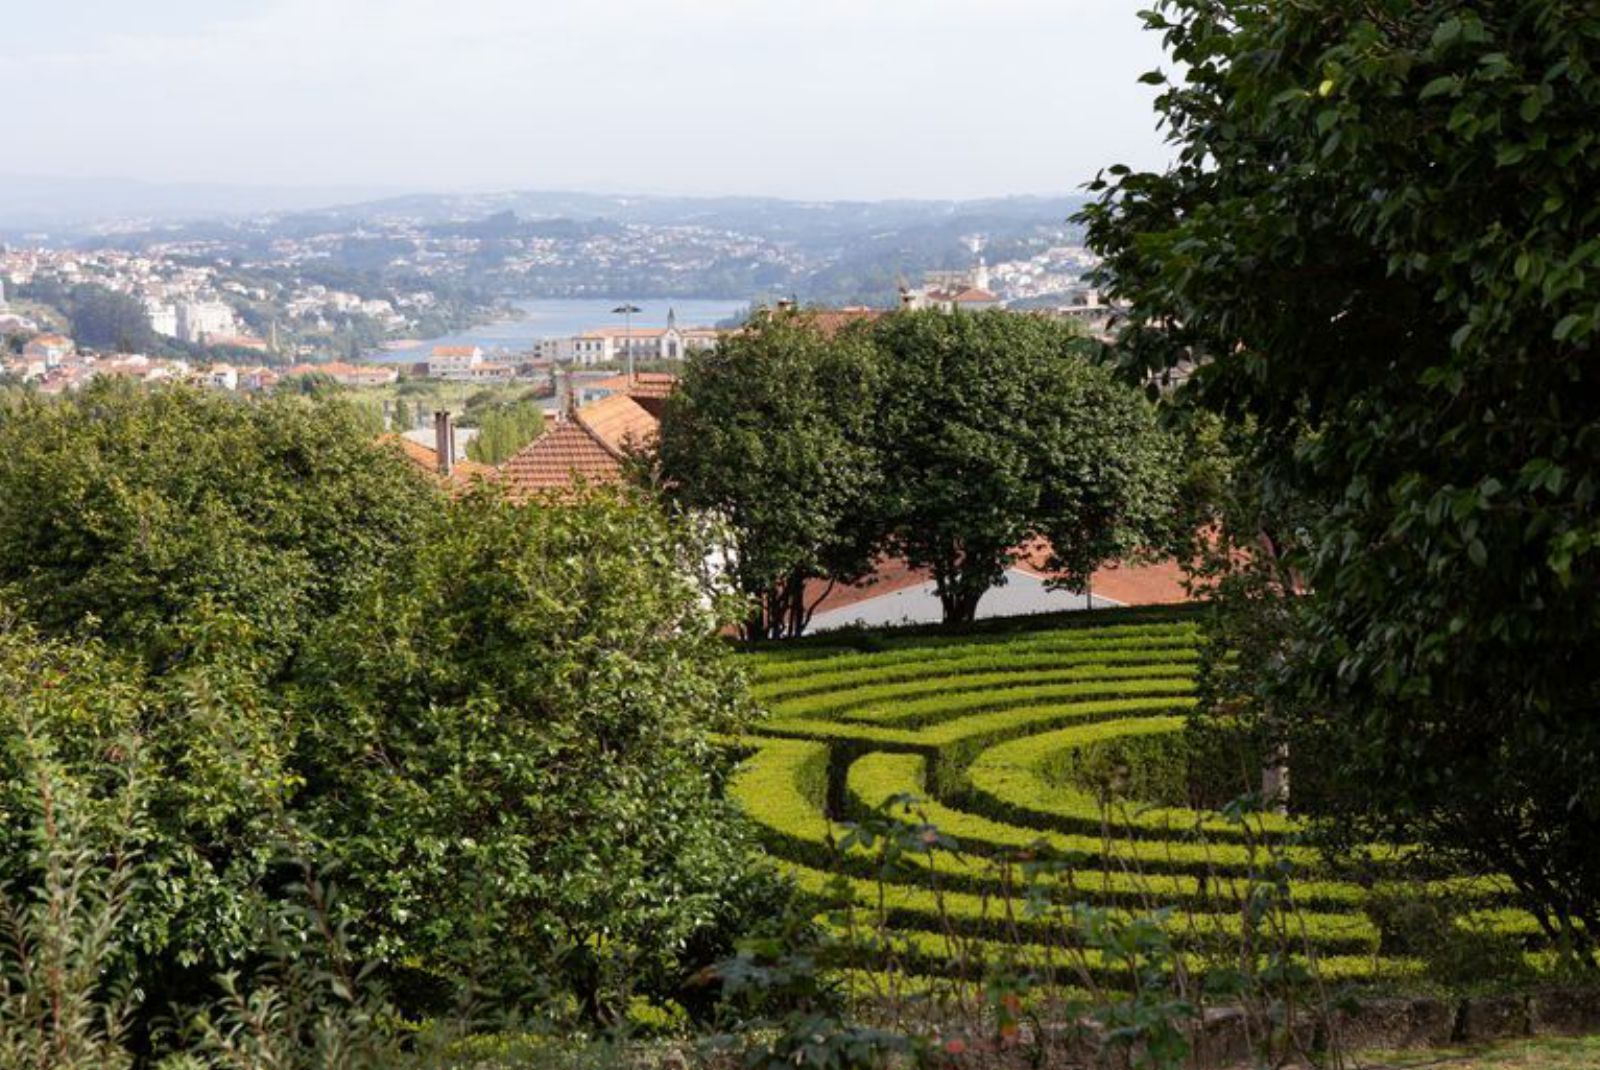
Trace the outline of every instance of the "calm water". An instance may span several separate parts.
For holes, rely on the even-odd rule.
[[[532,299],[512,302],[523,314],[522,318],[488,324],[439,338],[419,342],[411,347],[371,354],[372,360],[411,361],[419,359],[436,345],[480,346],[486,353],[527,351],[538,339],[570,336],[607,325],[622,326],[623,318],[610,310],[629,302],[642,310],[631,318],[634,327],[665,327],[669,309],[674,309],[679,327],[710,326],[746,311],[747,302],[736,301],[661,299],[615,299]]]

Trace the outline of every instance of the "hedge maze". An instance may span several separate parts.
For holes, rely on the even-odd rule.
[[[1156,767],[1160,754],[1182,753],[1198,658],[1196,623],[1184,613],[1129,610],[1044,618],[964,635],[880,632],[761,646],[747,655],[755,698],[771,713],[741,744],[748,750],[732,786],[771,853],[804,889],[840,907],[869,913],[896,938],[898,967],[913,975],[979,971],[992,959],[1047,961],[1078,945],[1078,961],[1094,967],[1100,953],[1083,949],[1074,911],[1097,907],[1104,918],[1165,918],[1176,954],[1194,968],[1213,958],[1237,961],[1243,948],[1316,966],[1317,977],[1367,982],[1410,978],[1426,968],[1411,948],[1372,920],[1371,887],[1403,861],[1404,851],[1375,852],[1362,881],[1337,878],[1313,848],[1297,843],[1297,823],[1278,814],[1191,810],[1173,799],[1120,798],[1107,780],[1090,780],[1084,768]],[[1535,921],[1505,906],[1507,888],[1497,881],[1436,880],[1417,888],[1458,904],[1450,925],[1474,925],[1518,941],[1530,962],[1540,958]]]

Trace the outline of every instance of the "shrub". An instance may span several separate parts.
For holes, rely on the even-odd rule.
[[[403,561],[322,630],[306,656],[295,694],[306,715],[305,751],[318,757],[318,777],[308,784],[307,822],[341,874],[358,929],[381,957],[437,969],[472,961],[484,968],[514,949],[601,1017],[619,1015],[631,988],[673,996],[686,968],[674,955],[707,930],[728,931],[740,922],[724,913],[750,861],[735,812],[720,798],[724,772],[713,732],[736,728],[747,715],[737,669],[716,633],[723,605],[707,603],[694,577],[704,550],[686,527],[672,523],[641,498],[600,493],[555,504],[511,505],[486,490],[458,502]],[[487,930],[500,935],[486,947],[475,936]]]

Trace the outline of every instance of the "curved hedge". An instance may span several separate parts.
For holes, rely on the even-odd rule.
[[[1246,822],[1213,812],[1101,799],[1075,768],[1089,758],[1114,764],[1118,748],[1180,732],[1192,705],[1197,635],[1194,623],[1171,614],[1096,612],[970,635],[873,632],[756,649],[749,657],[754,693],[771,715],[738,744],[751,751],[731,785],[773,855],[819,903],[871,912],[888,923],[903,946],[901,968],[938,974],[970,956],[1046,962],[1073,943],[1060,914],[1077,901],[1130,915],[1165,906],[1181,911],[1172,937],[1186,956],[1239,947],[1263,890],[1277,888],[1279,904],[1291,904],[1297,955],[1313,955],[1325,980],[1400,978],[1417,974],[1417,960],[1383,953],[1382,936],[1363,908],[1370,893],[1361,885],[1328,877],[1316,852],[1295,842],[1296,821],[1276,814],[1252,814]],[[1468,907],[1467,922],[1539,944],[1533,918],[1506,908],[1503,882],[1446,880],[1432,885]],[[876,843],[841,849],[850,820],[877,829],[894,811],[904,845],[886,871]],[[1380,873],[1404,852],[1377,852]],[[918,839],[939,836],[934,850]]]

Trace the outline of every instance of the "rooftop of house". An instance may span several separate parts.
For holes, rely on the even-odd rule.
[[[497,477],[497,470],[491,466],[469,460],[454,461],[450,475],[446,477],[440,475],[438,454],[436,450],[402,435],[388,434],[380,440],[397,444],[403,456],[421,470],[445,483],[453,491],[464,490],[477,480],[494,481]]]
[[[581,384],[581,389],[586,391],[601,390],[625,394],[637,398],[666,398],[677,386],[677,376],[671,373],[655,372],[639,372],[630,379],[625,373]]]
[[[627,394],[615,394],[581,408],[554,424],[500,467],[499,478],[512,500],[522,500],[542,492],[567,489],[580,482],[592,485],[621,482],[624,461],[631,450],[646,446],[655,436],[660,425],[653,415]]]
[[[813,327],[830,338],[848,327],[862,323],[872,323],[886,314],[886,310],[855,306],[846,308],[809,310],[805,313]]]

